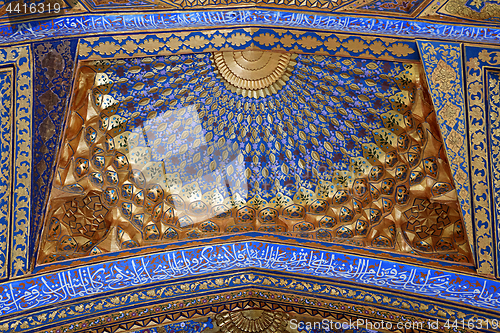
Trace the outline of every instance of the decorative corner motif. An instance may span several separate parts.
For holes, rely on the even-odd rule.
[[[467,16],[472,16],[471,18],[475,16],[483,14],[483,15],[487,15],[493,20],[499,20],[498,14],[500,11],[500,0],[467,0],[463,6],[462,11],[467,13],[467,9],[470,14]],[[471,14],[470,11],[474,11]]]
[[[500,5],[500,2],[497,0],[467,0],[467,3],[466,1],[465,6],[477,12],[482,12],[480,11],[484,8],[486,4],[491,4]]]
[[[419,18],[427,18],[431,17],[435,19],[445,20],[460,18],[489,23],[491,24],[496,22],[498,23],[500,19],[500,2],[497,0],[446,0],[448,1],[433,0],[424,10],[419,16]]]
[[[470,211],[471,207],[470,191],[469,160],[468,149],[464,149],[467,145],[467,124],[465,108],[465,99],[463,89],[462,58],[461,44],[455,43],[417,41],[428,84],[431,97],[436,111],[438,123],[440,128],[458,195],[470,245],[474,245],[473,231],[474,227]]]

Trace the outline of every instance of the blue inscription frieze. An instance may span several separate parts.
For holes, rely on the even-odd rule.
[[[22,311],[88,296],[180,278],[225,271],[257,268],[290,273],[297,273],[380,288],[387,288],[444,301],[458,301],[462,303],[487,309],[496,310],[500,309],[500,282],[451,272],[444,272],[422,267],[319,250],[314,250],[297,246],[273,244],[255,241],[248,241],[235,244],[226,244],[192,248],[148,255],[138,258],[120,260],[71,269],[56,273],[3,283],[0,287],[0,315],[14,314]]]
[[[112,15],[89,15],[47,19],[39,21],[19,23],[0,26],[0,44],[19,42],[37,39],[89,34],[118,32],[159,31],[167,29],[217,27],[256,25],[288,27],[293,28],[310,28],[327,30],[376,34],[397,35],[401,37],[417,38],[418,37],[479,42],[500,43],[500,29],[493,27],[477,27],[391,19],[308,14],[263,10],[241,10],[234,11],[175,13],[134,14]]]

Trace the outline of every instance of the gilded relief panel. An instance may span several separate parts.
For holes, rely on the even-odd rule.
[[[415,64],[253,50],[92,61],[81,64],[49,203],[39,260],[43,263],[174,241],[253,231],[373,248],[443,260],[471,263],[471,255],[454,185],[433,110],[421,74],[421,67]]]
[[[253,49],[254,50],[273,50],[312,54],[359,57],[388,60],[402,60],[415,61],[419,60],[418,50],[414,42],[403,39],[388,38],[308,31],[273,28],[253,28],[226,29],[191,31],[172,33],[147,34],[130,36],[102,37],[92,37],[79,40],[79,59],[97,60],[102,59],[122,58],[127,56],[142,57],[200,52],[233,51]]]

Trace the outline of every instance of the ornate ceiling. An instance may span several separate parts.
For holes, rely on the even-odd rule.
[[[416,64],[258,51],[242,51],[90,62],[82,64],[68,122],[49,200],[39,261],[48,262],[179,240],[255,231],[375,248],[472,264],[471,253],[436,118],[421,79],[421,68]]]
[[[497,1],[436,0],[274,1],[50,1],[6,1],[0,8],[0,150],[0,332],[88,333],[202,332],[206,333],[261,332],[299,333],[346,332],[498,332],[500,311],[499,219],[500,205],[499,140],[500,34]]]

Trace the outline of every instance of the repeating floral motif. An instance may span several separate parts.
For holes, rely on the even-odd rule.
[[[462,58],[461,45],[454,43],[443,43],[418,41],[424,67],[433,103],[435,107],[442,136],[446,147],[446,151],[457,190],[470,244],[472,244],[474,227],[471,215],[469,164],[469,158],[468,149],[464,149],[467,144],[467,123],[465,109],[465,96],[463,90]]]
[[[139,35],[132,37],[98,37],[81,39],[79,47],[79,60],[85,60],[110,59],[125,56],[147,56],[170,55],[174,53],[223,51],[252,49],[273,50],[323,54],[324,55],[359,56],[392,60],[396,59],[415,60],[419,59],[418,51],[415,43],[405,40],[323,33],[307,32],[295,30],[256,28],[246,29],[224,29],[209,31],[194,31],[175,33],[165,33],[154,35]]]
[[[62,125],[70,93],[74,62],[74,58],[76,51],[77,39],[73,40],[63,40],[55,42],[47,42],[34,44],[34,88],[36,92],[34,100],[33,113],[33,153],[32,204],[32,214],[31,245],[30,257],[33,257],[33,245],[41,230],[41,223],[47,197],[46,196],[53,171],[55,158],[62,129]]]
[[[0,68],[0,115],[2,119],[2,126],[0,130],[1,142],[0,148],[1,154],[0,161],[2,168],[0,171],[0,260],[0,278],[6,278],[9,258],[9,233],[11,205],[11,199],[10,195],[12,176],[11,154],[12,148],[12,126],[14,106],[15,79],[13,66],[5,68]]]
[[[159,333],[172,333],[186,331],[184,332],[200,333],[207,329],[213,328],[212,318],[208,318],[207,322],[187,321],[179,323],[171,324],[164,326]]]
[[[500,171],[498,168],[498,161],[500,150],[500,90],[500,75],[498,71],[488,71],[485,77],[487,88],[488,97],[487,98],[491,124],[491,133],[490,131],[492,148],[491,149],[492,153],[490,156],[493,169],[494,188],[495,194],[494,199],[495,219],[495,223],[493,227],[496,237],[498,243],[496,247],[497,251],[497,259],[500,255],[500,242],[498,238],[500,234]],[[498,70],[500,63],[496,58],[495,60],[487,62],[491,65],[495,65]],[[497,276],[500,276],[500,266],[497,260],[496,270]],[[495,57],[500,53],[497,52],[491,56]]]
[[[27,274],[29,265],[29,246],[31,186],[32,145],[31,141],[32,99],[32,62],[30,46],[13,46],[0,48],[0,65],[12,65],[16,68],[15,89],[16,96],[14,114],[14,135],[12,139],[14,146],[13,182],[12,203],[13,211],[10,229],[12,240],[10,247],[10,275],[14,277]],[[3,211],[9,211],[8,201],[2,201]],[[10,245],[3,243],[1,247],[5,248]]]
[[[474,216],[478,272],[487,275],[497,275],[499,266],[495,258],[500,247],[494,243],[496,231],[498,227],[498,218],[496,214],[499,210],[499,206],[491,202],[490,195],[497,196],[500,192],[499,183],[495,180],[498,174],[494,158],[492,161],[488,142],[489,130],[487,125],[491,120],[493,124],[496,120],[494,112],[489,115],[486,105],[487,98],[484,94],[485,81],[483,66],[500,66],[500,51],[466,46],[465,50],[467,71],[468,114],[470,127],[469,138],[471,145],[470,157],[471,165],[472,195],[474,202]],[[494,189],[490,187],[490,181],[495,181]]]
[[[425,38],[493,43],[498,44],[500,40],[500,29],[493,27],[488,27],[464,25],[452,25],[436,22],[426,22],[414,20],[340,16],[313,14],[296,13],[273,10],[250,10],[211,11],[182,13],[158,13],[103,15],[79,15],[42,20],[35,22],[24,22],[0,26],[0,44],[42,39],[48,37],[52,38],[85,34],[96,35],[100,33],[153,32],[163,32],[174,29],[187,28],[191,29],[212,27],[212,28],[232,26],[236,28],[252,25],[276,26],[287,27],[293,29],[320,29],[326,32],[342,32],[378,35],[392,35],[396,33],[398,37]]]
[[[371,12],[375,14],[390,15],[399,14],[423,17],[431,15],[437,21],[446,22],[447,17],[460,17],[477,20],[498,20],[499,0],[455,0],[443,1],[435,0],[429,5],[430,1],[422,0],[410,0],[406,1],[400,0],[358,0],[354,1],[334,0],[304,0],[300,1],[254,0],[213,0],[209,1],[193,0],[86,0],[79,1],[75,0],[67,2],[60,0],[49,0],[43,1],[37,0],[30,2],[39,6],[43,3],[46,10],[42,13],[38,11],[32,13],[28,10],[12,11],[8,12],[6,6],[0,7],[0,22],[5,22],[14,19],[18,21],[36,18],[43,18],[72,14],[118,11],[125,12],[180,10],[197,10],[206,8],[217,9],[224,9],[241,8],[241,6],[254,6],[285,9],[312,9],[325,12]],[[22,1],[18,0],[8,1],[14,6],[23,5]],[[54,13],[54,7],[57,3],[60,9],[59,13]],[[419,8],[426,7],[424,15],[419,13]],[[440,17],[436,13],[446,15]]]

